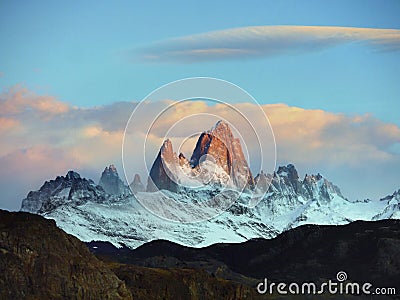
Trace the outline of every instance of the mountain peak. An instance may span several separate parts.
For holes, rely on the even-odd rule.
[[[117,170],[114,164],[110,164],[108,168],[108,170],[114,173],[117,173]]]
[[[312,182],[310,181],[316,182],[322,179],[324,179],[324,177],[319,173],[315,174],[317,175],[313,174],[306,174],[304,178],[304,181],[308,181]]]
[[[75,205],[80,205],[90,201],[101,203],[106,202],[106,196],[103,188],[95,185],[95,184],[92,180],[80,177],[78,173],[73,171],[69,171],[66,176],[57,176],[55,180],[46,181],[40,188],[38,191],[30,191],[22,203],[21,210],[34,213],[43,213],[51,211],[58,207],[67,203],[72,206]]]
[[[162,143],[161,149],[165,149],[169,150],[170,148],[172,151],[172,143],[170,139],[166,139],[165,141],[164,139],[163,145]]]
[[[277,174],[282,177],[288,177],[290,181],[291,180],[298,180],[299,178],[298,172],[293,164],[289,164],[285,166],[279,166],[278,169]]]
[[[112,164],[107,167],[104,170],[99,181],[99,185],[109,194],[114,195],[120,195],[127,194],[127,189],[122,181],[119,176],[116,167]]]
[[[154,192],[160,189],[166,189],[174,192],[178,191],[178,186],[175,182],[174,175],[169,168],[174,170],[178,164],[178,158],[173,151],[173,147],[171,141],[167,138],[163,143],[155,160],[150,170],[147,187],[146,190],[149,192]]]
[[[220,139],[221,139],[224,143],[235,140],[231,129],[229,125],[225,121],[219,120],[211,129],[205,133],[211,134],[214,137],[216,137]]]
[[[306,191],[309,193],[310,197],[316,197],[316,193],[324,198],[328,200],[332,198],[331,194],[336,194],[345,199],[345,198],[342,194],[339,188],[319,173],[315,174],[317,175],[310,175],[306,174],[302,182],[303,186],[304,186]]]
[[[133,182],[134,183],[136,184],[141,183],[141,179],[139,174],[135,174]]]
[[[225,178],[224,182],[234,185],[241,190],[245,188],[254,188],[254,181],[251,172],[243,153],[240,140],[234,137],[229,125],[223,121],[218,121],[211,130],[205,131],[199,137],[189,162],[182,153],[178,156],[173,150],[171,141],[167,138],[163,143],[157,157],[152,166],[147,187],[147,191],[153,192],[159,189],[167,189],[171,191],[176,191],[180,188],[177,183],[179,180],[180,167],[191,168],[196,169],[204,157],[208,156],[212,157],[213,163],[220,168],[221,172],[215,179],[218,183],[219,178]]]
[[[71,180],[81,179],[80,175],[76,172],[72,170],[70,170],[66,175],[66,179]]]
[[[132,183],[131,182],[130,187],[133,193],[142,192],[146,191],[145,190],[145,188],[141,181],[141,178],[139,174],[135,174]]]
[[[114,164],[110,164],[107,168],[106,166],[102,174],[109,174],[111,176],[119,176],[116,168]]]
[[[172,141],[171,143],[170,139],[166,139],[163,143],[160,149],[160,153],[161,155],[162,156],[169,161],[173,160],[175,155],[173,151]]]
[[[231,131],[230,126],[225,121],[221,120],[220,120],[211,128],[210,132],[227,131]]]
[[[214,126],[211,130],[202,133],[199,138],[190,160],[192,166],[195,167],[199,164],[202,156],[207,155],[212,156],[216,164],[224,170],[230,177],[234,185],[241,189],[254,186],[254,181],[250,169],[244,156],[240,141],[240,140],[234,137],[229,125],[225,122],[220,120]]]
[[[102,173],[102,177],[104,175],[116,177],[119,177],[118,172],[116,168],[113,164],[110,165],[105,167]]]

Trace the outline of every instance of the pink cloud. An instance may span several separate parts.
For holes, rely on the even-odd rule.
[[[24,197],[29,189],[37,189],[43,181],[65,173],[68,169],[91,170],[94,180],[106,164],[113,163],[117,165],[122,176],[121,149],[125,125],[135,104],[127,102],[87,109],[73,108],[53,97],[36,95],[21,87],[15,87],[0,95],[0,141],[2,146],[0,150],[0,181],[3,194],[8,189],[10,197],[24,186]],[[278,163],[295,163],[304,173],[314,169],[334,178],[336,183],[358,191],[369,188],[362,185],[364,176],[374,180],[373,174],[390,174],[376,189],[373,195],[382,195],[398,187],[398,179],[393,170],[400,169],[400,154],[392,151],[400,142],[400,129],[398,125],[386,123],[369,115],[351,116],[318,110],[303,109],[282,104],[270,104],[262,106],[270,121],[276,138]],[[154,129],[148,137],[147,162],[151,164],[164,138],[165,129],[188,116],[200,113],[215,115],[235,121],[234,111],[221,104],[210,106],[203,102],[187,102],[173,108],[159,120]],[[144,128],[143,122],[149,116],[145,114],[139,116],[125,141],[131,162],[127,170],[129,178],[138,171],[145,178],[145,170],[139,169],[138,160],[143,160],[141,153],[148,128]],[[209,129],[214,123],[211,117],[209,123],[188,122],[173,132],[173,140],[179,144],[185,140],[189,132],[197,132]],[[248,103],[234,104],[236,109],[254,117],[250,121],[254,124],[265,124],[252,111],[259,110],[256,105]],[[151,116],[159,110],[160,104],[156,102],[146,103],[145,111]],[[183,148],[189,154],[197,139],[193,138],[187,141]],[[243,136],[247,136],[251,133],[238,121],[235,125]],[[257,147],[256,143],[247,146],[251,155]],[[20,184],[17,189],[14,184],[9,185],[4,183],[17,180]],[[344,178],[357,178],[357,181]]]
[[[0,94],[0,110],[1,114],[7,115],[12,114],[19,114],[23,112],[37,112],[47,116],[55,115],[67,112],[71,107],[63,102],[59,101],[54,97],[43,95],[41,96],[37,95],[29,90],[18,85],[17,85]]]
[[[12,130],[16,128],[20,125],[20,122],[17,120],[10,118],[4,117],[0,117],[0,133]]]
[[[25,149],[17,149],[4,156],[0,157],[0,188],[2,195],[0,199],[0,204],[2,208],[7,208],[13,210],[19,210],[21,204],[21,200],[26,197],[27,193],[31,190],[36,190],[47,180],[55,178],[58,175],[65,175],[68,170],[73,169],[80,169],[81,165],[63,149],[52,148],[48,145],[44,145]]]
[[[284,104],[276,104],[272,105],[264,105],[263,107],[269,118],[273,127],[279,151],[279,155],[285,160],[301,161],[310,163],[321,162],[336,164],[362,164],[371,160],[380,161],[390,159],[392,154],[389,153],[387,147],[393,144],[400,142],[400,129],[397,125],[385,123],[370,116],[360,116],[352,117],[341,114],[336,114],[320,110],[310,110],[294,107],[290,107]]]

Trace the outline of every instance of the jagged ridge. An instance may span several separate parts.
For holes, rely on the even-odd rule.
[[[27,198],[23,201],[21,210],[37,213],[56,220],[61,228],[85,241],[98,240],[109,241],[116,245],[124,244],[134,248],[150,240],[163,238],[190,246],[201,247],[220,242],[240,242],[257,237],[272,238],[280,232],[304,224],[344,224],[357,220],[374,220],[388,218],[398,218],[399,192],[378,201],[369,200],[352,202],[342,197],[339,189],[320,175],[306,175],[303,180],[300,180],[294,165],[281,167],[272,175],[260,175],[258,181],[265,177],[272,182],[262,201],[253,210],[246,206],[252,194],[243,193],[227,211],[219,216],[201,223],[181,224],[160,219],[144,209],[137,201],[134,195],[116,197],[105,193],[101,187],[94,185],[93,181],[83,179],[76,173],[72,172],[44,184],[39,191],[29,193]],[[175,197],[177,201],[198,201],[199,197],[210,197],[217,191],[210,189],[195,193],[181,191],[180,193],[169,192],[170,197]],[[162,205],[163,201],[158,193],[141,193],[141,195],[153,197],[151,201],[156,200],[161,209],[175,213],[174,208]],[[66,193],[63,187],[75,186],[79,187],[77,195],[87,195],[94,190],[101,196],[78,198],[75,193]],[[88,190],[82,190],[86,186]]]
[[[106,188],[108,193],[102,187],[72,171],[44,184],[38,191],[30,192],[22,204],[21,210],[41,214],[54,219],[61,228],[85,241],[98,240],[109,241],[116,245],[124,244],[134,248],[150,240],[163,238],[190,246],[201,247],[220,242],[239,242],[258,237],[270,238],[285,230],[305,224],[344,224],[357,220],[376,220],[390,218],[400,218],[400,198],[398,192],[379,201],[350,201],[343,196],[339,188],[325,178],[321,174],[307,175],[301,180],[294,165],[281,166],[272,174],[260,173],[253,179],[241,151],[232,150],[237,154],[232,156],[228,148],[240,147],[240,142],[236,140],[226,124],[220,122],[210,131],[204,132],[200,138],[189,162],[182,154],[176,155],[169,140],[164,142],[151,169],[146,193],[138,175],[130,185],[133,193],[122,183],[114,166],[106,167],[99,182]],[[189,224],[172,223],[154,216],[139,204],[135,197],[140,197],[152,205],[156,211],[162,211],[165,216],[170,215],[182,220],[190,214],[198,214],[199,211],[185,209],[185,203],[196,205],[203,203],[219,194],[223,184],[234,184],[237,188],[234,178],[239,173],[249,189],[245,189],[243,193],[233,190],[228,191],[236,200],[223,214],[201,223]],[[194,176],[196,183],[202,183],[210,167],[217,174],[202,188],[182,188],[181,184],[187,174]],[[262,198],[257,206],[250,210],[248,205],[255,195]],[[201,162],[202,157],[208,155],[215,156],[218,160]],[[171,206],[166,204],[166,197],[173,199],[177,205]],[[214,208],[210,206],[208,211],[212,217]],[[223,199],[230,204],[228,196]],[[164,189],[162,193],[157,189]]]
[[[181,152],[178,157],[173,150],[172,144],[169,139],[165,140],[154,162],[150,171],[147,188],[147,192],[153,192],[164,189],[174,192],[180,192],[182,185],[181,178],[190,173],[191,177],[196,176],[198,181],[221,185],[235,187],[239,190],[254,188],[254,180],[247,162],[244,156],[240,140],[234,137],[230,127],[224,121],[219,121],[212,129],[201,134],[193,151],[189,162]],[[207,176],[212,176],[209,178],[204,178]]]

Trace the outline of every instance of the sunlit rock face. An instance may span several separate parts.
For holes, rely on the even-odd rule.
[[[179,184],[181,181],[181,174],[189,174],[196,176],[199,181],[205,182],[204,173],[210,176],[208,183],[216,183],[229,184],[241,190],[245,188],[254,188],[254,180],[247,162],[244,156],[240,141],[239,139],[235,138],[229,126],[225,122],[219,121],[211,130],[203,132],[199,138],[189,162],[181,152],[178,157],[173,150],[171,140],[166,140],[163,144],[155,161],[150,171],[150,175],[147,187],[147,192],[152,192],[161,189],[165,189],[175,192],[179,190]]]

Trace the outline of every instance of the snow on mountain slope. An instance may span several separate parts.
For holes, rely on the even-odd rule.
[[[400,218],[400,190],[380,200],[350,201],[342,195],[340,189],[320,174],[306,175],[301,180],[294,165],[281,166],[272,174],[260,173],[253,179],[239,141],[234,137],[227,123],[219,122],[211,131],[203,132],[198,141],[190,162],[181,153],[178,157],[174,151],[170,140],[165,140],[151,168],[146,189],[137,175],[131,185],[133,194],[119,178],[117,170],[112,165],[104,170],[99,185],[71,171],[66,175],[44,183],[38,191],[30,192],[23,201],[21,210],[39,214],[54,219],[59,227],[85,241],[99,240],[111,242],[116,245],[124,244],[133,248],[153,239],[165,239],[185,245],[199,247],[221,242],[241,242],[255,237],[272,238],[282,231],[305,224],[343,224],[358,220],[376,220],[388,218]]]
[[[114,197],[107,197],[107,196],[104,190],[101,186],[97,186],[92,180],[88,180],[84,178],[81,178],[79,174],[73,171],[69,171],[65,176],[59,176],[54,180],[46,181],[38,191],[33,191],[29,192],[26,198],[22,202],[21,210],[24,211],[36,213],[42,213],[53,210],[62,205],[68,204],[71,205],[79,205],[87,202],[87,201],[104,203],[109,201],[113,201]]]
[[[386,210],[389,205],[383,201],[373,201],[369,200],[354,202],[347,200],[341,193],[339,188],[330,182],[320,174],[314,175],[305,175],[304,179],[300,181],[297,171],[293,165],[289,165],[279,167],[277,172],[272,175],[258,175],[264,176],[270,180],[271,184],[267,193],[264,198],[254,209],[261,215],[264,216],[263,220],[268,223],[273,225],[278,231],[287,230],[305,224],[318,224],[322,225],[335,224],[345,224],[357,220],[362,220],[383,219],[383,215],[379,217],[375,217],[377,213]]]
[[[176,242],[183,245],[201,247],[222,242],[242,242],[252,238],[261,237],[271,238],[279,234],[273,227],[265,224],[258,218],[245,215],[238,216],[228,212],[208,221],[188,224],[168,221],[160,218],[145,210],[132,196],[124,202],[109,204],[103,204],[90,202],[74,207],[65,205],[42,215],[47,218],[54,219],[60,228],[84,241],[108,241],[117,246],[124,244],[131,248],[135,248],[150,240],[164,239]]]
[[[227,210],[216,217],[202,222],[190,223],[173,222],[161,218],[146,210],[136,199],[134,195],[116,197],[107,194],[90,180],[82,178],[76,172],[69,172],[66,177],[60,176],[55,180],[45,183],[38,192],[30,192],[24,201],[21,210],[40,214],[48,218],[54,219],[60,228],[84,241],[100,240],[109,241],[117,246],[124,244],[134,249],[146,242],[157,239],[165,239],[189,246],[202,247],[215,243],[226,242],[241,242],[256,237],[272,238],[282,231],[304,224],[344,224],[356,220],[374,220],[388,218],[399,218],[399,191],[381,200],[373,201],[369,200],[352,202],[342,197],[337,187],[333,188],[332,184],[320,175],[306,176],[307,180],[300,181],[293,164],[280,168],[278,172],[268,176],[274,183],[257,206],[251,209],[247,205],[253,195],[249,192],[243,193]],[[166,191],[149,193],[143,192],[138,193],[147,198],[148,203],[153,203],[154,212],[177,215],[177,219],[182,218],[188,214],[184,210],[187,203],[198,203],[207,199],[207,195],[220,192],[211,186],[196,190],[187,190],[176,193]],[[164,200],[166,195],[175,199],[178,207],[169,207]],[[216,213],[210,205],[210,215]]]
[[[393,193],[393,194],[381,199],[380,202],[383,203],[384,207],[381,211],[372,218],[373,220],[388,219],[400,219],[400,190],[397,191]]]

